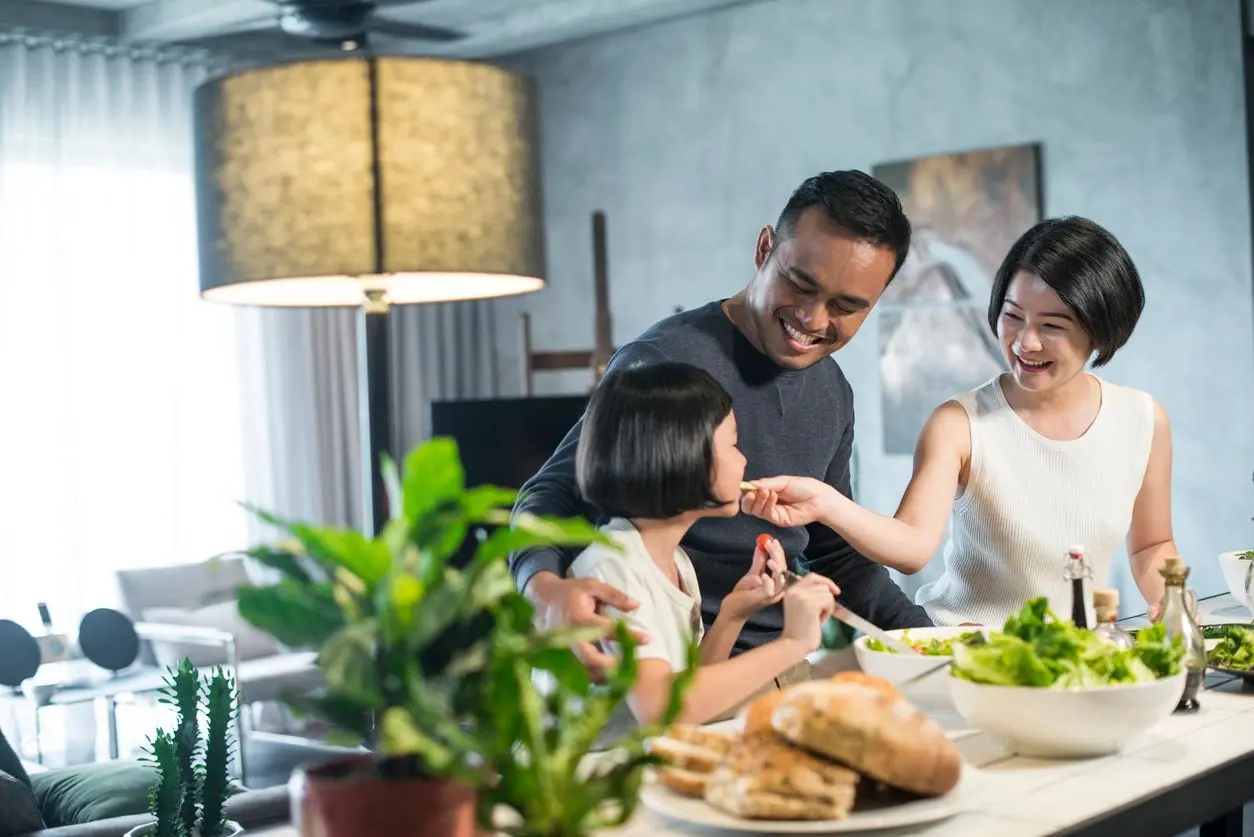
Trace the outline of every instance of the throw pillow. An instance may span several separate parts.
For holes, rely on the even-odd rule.
[[[6,772],[0,771],[0,837],[7,837],[42,830],[44,826],[36,796],[26,784]]]
[[[271,636],[248,623],[239,615],[237,602],[233,599],[195,609],[160,607],[146,608],[143,613],[144,620],[149,622],[212,628],[231,633],[235,638],[238,657],[241,661],[280,654],[284,650]],[[227,662],[223,648],[189,643],[167,642],[153,642],[153,648],[158,664],[162,666],[177,666],[185,656],[197,667],[223,664]]]
[[[3,731],[0,729],[0,772],[4,772],[20,781],[29,788],[30,784],[30,779],[18,756],[5,737]]]
[[[109,818],[147,813],[149,792],[156,779],[155,769],[136,761],[120,760],[71,766],[34,774],[31,778],[39,809],[49,827],[79,825]]]

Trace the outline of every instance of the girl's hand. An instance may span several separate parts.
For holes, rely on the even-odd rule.
[[[764,534],[758,537],[749,572],[738,581],[732,592],[723,599],[722,609],[729,617],[742,621],[759,610],[780,600],[783,596],[784,584],[782,574],[787,568],[786,556],[779,541],[769,535]]]
[[[741,501],[741,511],[769,521],[780,527],[787,528],[803,526],[826,519],[837,492],[828,484],[814,478],[781,476],[753,480],[757,488],[744,494]]]
[[[791,586],[784,595],[784,622],[781,638],[797,641],[804,647],[806,653],[816,650],[821,646],[823,624],[834,612],[839,589],[831,580],[817,573],[810,573],[802,577],[801,581]]]

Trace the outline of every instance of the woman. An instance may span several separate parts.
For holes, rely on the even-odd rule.
[[[1109,232],[1087,219],[1068,217],[1044,221],[1026,232],[1011,249],[995,276],[987,317],[1010,371],[939,406],[927,420],[917,443],[913,475],[895,515],[889,518],[862,508],[820,481],[781,476],[756,481],[761,489],[744,497],[743,509],[784,526],[823,521],[867,557],[909,575],[924,567],[938,546],[953,513],[942,578],[919,589],[915,599],[937,624],[1000,624],[1029,598],[1047,594],[1056,613],[1070,614],[1070,588],[1062,573],[1068,548],[1079,543],[1086,548],[1096,587],[1108,584],[1111,554],[1125,538],[1134,579],[1155,618],[1164,587],[1158,571],[1166,556],[1176,553],[1171,524],[1171,437],[1167,413],[1149,394],[1103,381],[1085,368],[1104,366],[1129,339],[1145,304],[1139,273],[1125,250]]]

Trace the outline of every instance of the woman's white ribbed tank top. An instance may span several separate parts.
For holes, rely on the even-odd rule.
[[[1094,586],[1108,586],[1112,554],[1126,537],[1149,458],[1155,423],[1153,399],[1146,393],[1100,380],[1101,402],[1096,419],[1080,438],[1068,441],[1051,440],[1034,431],[1009,405],[997,377],[980,387],[954,399],[970,417],[971,457],[967,484],[953,504],[950,539],[944,553],[945,571],[941,578],[920,588],[915,598],[938,626],[970,622],[999,627],[1028,600],[1045,594],[1061,619],[1071,617],[1071,588],[1063,573],[1067,550],[1075,544],[1086,547],[1094,576],[1086,585],[1086,602]]]

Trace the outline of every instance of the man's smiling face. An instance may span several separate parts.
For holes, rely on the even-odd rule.
[[[852,339],[893,275],[896,257],[892,249],[859,239],[834,225],[819,209],[813,207],[801,213],[790,236],[778,242],[774,230],[767,226],[760,232],[755,255],[757,272],[746,297],[760,349],[778,365],[790,369],[803,369],[832,354]]]

